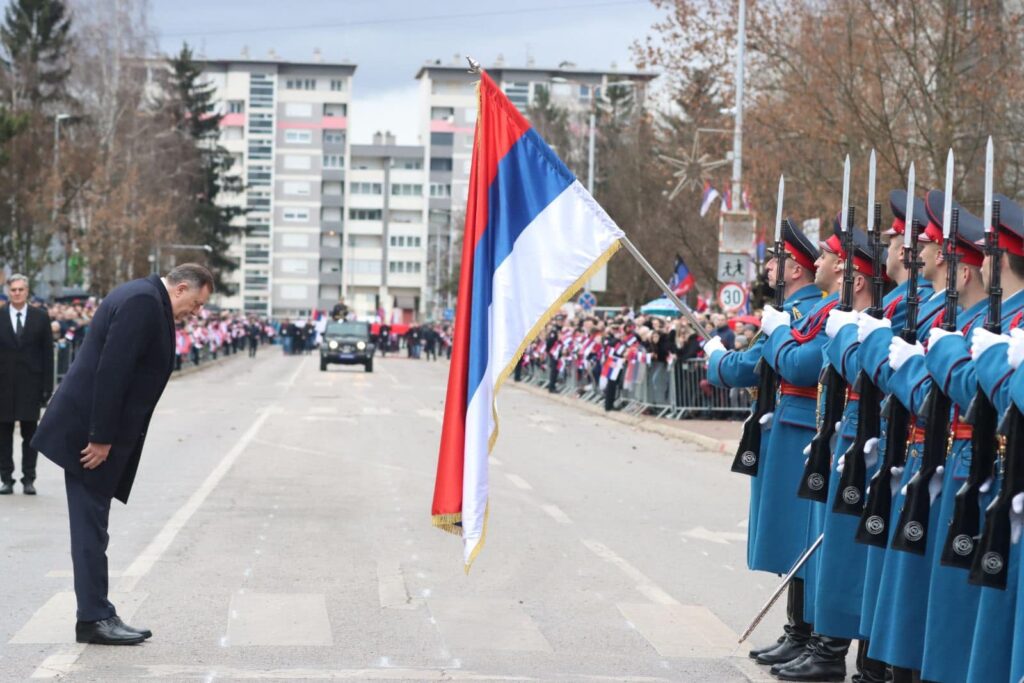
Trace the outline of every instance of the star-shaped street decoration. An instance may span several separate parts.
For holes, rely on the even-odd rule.
[[[694,135],[693,147],[689,153],[684,152],[682,158],[674,158],[660,153],[658,157],[678,170],[674,171],[672,175],[679,181],[667,198],[670,202],[684,189],[688,188],[693,189],[700,188],[706,180],[710,178],[710,171],[730,163],[729,159],[711,160],[709,155],[700,153],[699,146],[699,130]]]

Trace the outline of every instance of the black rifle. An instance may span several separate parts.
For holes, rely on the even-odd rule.
[[[950,441],[950,412],[952,408],[952,401],[937,382],[933,382],[921,412],[926,415],[925,432],[921,466],[908,483],[903,507],[891,547],[897,550],[923,555],[926,549],[931,501],[929,486],[938,469],[945,461]],[[948,237],[944,239],[943,255],[947,268],[946,298],[941,329],[950,332],[956,331],[957,311],[959,296],[957,289],[957,274],[960,257],[957,250],[959,208],[954,207],[951,212],[951,220]]]
[[[799,497],[818,502],[826,502],[828,495],[828,483],[831,472],[832,440],[836,432],[835,425],[841,420],[845,404],[847,383],[841,374],[831,363],[827,363],[822,373],[821,383],[825,388],[825,400],[822,415],[822,422],[811,442],[809,454],[797,493]],[[842,235],[842,244],[846,257],[839,310],[848,311],[852,309],[854,257],[854,208],[849,206],[847,228]]]
[[[867,468],[864,449],[869,439],[879,437],[881,428],[880,408],[882,393],[862,368],[858,375],[853,389],[860,395],[858,407],[858,427],[856,437],[844,455],[844,466],[840,478],[837,495],[832,510],[837,513],[859,516],[864,508]],[[870,232],[870,246],[872,250],[873,273],[872,282],[872,301],[867,313],[879,320],[884,314],[882,303],[884,283],[882,248],[879,232],[881,208],[877,202],[874,207],[873,228]]]
[[[1011,526],[1010,513],[1013,496],[1024,490],[1024,468],[1021,462],[1024,450],[1024,416],[1015,404],[1011,403],[1000,426],[1000,431],[1005,437],[1005,444],[1001,451],[1003,466],[1002,484],[998,494],[986,510],[984,528],[969,575],[970,584],[1002,589],[1006,589],[1011,539]]]
[[[855,537],[858,542],[884,548],[888,542],[888,533],[892,504],[892,469],[904,466],[907,450],[907,441],[910,422],[909,410],[894,396],[890,396],[886,401],[885,409],[887,422],[886,445],[881,465],[871,480],[868,496]],[[906,322],[899,334],[904,341],[911,344],[917,341],[916,330],[920,300],[918,284],[919,271],[922,265],[917,252],[920,226],[916,217],[907,228],[911,230],[911,248],[904,249],[903,264],[908,274],[908,284],[906,298]]]
[[[731,471],[750,476],[756,476],[758,471],[762,432],[761,420],[764,415],[774,412],[776,405],[776,390],[778,379],[776,371],[761,357],[754,370],[759,374],[758,391],[753,408],[744,423],[738,449],[731,467]],[[779,229],[780,239],[775,242],[776,276],[774,291],[776,308],[781,311],[784,307],[785,293],[785,270],[786,256],[781,229]]]
[[[972,425],[971,458],[968,479],[956,493],[953,513],[942,550],[940,559],[943,565],[967,569],[973,564],[977,541],[981,530],[980,489],[983,483],[990,478],[995,479],[994,466],[999,445],[997,436],[998,414],[985,392],[979,388],[962,421]],[[992,200],[992,227],[986,234],[986,249],[991,269],[988,291],[988,308],[984,329],[997,334],[1001,332],[1001,309],[1003,292],[1001,286],[1001,262],[1002,250],[998,245],[998,227],[1000,220],[1000,200]]]

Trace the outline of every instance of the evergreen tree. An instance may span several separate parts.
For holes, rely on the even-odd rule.
[[[67,57],[71,42],[70,36],[71,20],[63,0],[13,0],[5,9],[4,22],[0,29],[0,41],[6,54],[8,70],[10,106],[16,110],[30,109],[37,112],[42,105],[63,99],[65,95],[65,84],[72,68]]]
[[[233,218],[245,212],[239,207],[218,205],[217,200],[219,194],[242,191],[241,179],[231,172],[234,159],[218,142],[219,126],[222,116],[216,110],[214,86],[203,81],[201,70],[194,60],[192,50],[185,44],[177,55],[169,60],[169,72],[164,88],[162,107],[170,117],[176,130],[194,146],[195,162],[190,181],[191,195],[196,203],[192,211],[187,213],[180,230],[182,239],[192,244],[207,245],[213,250],[205,257],[216,278],[218,291],[225,291],[229,289],[223,280],[223,275],[236,269],[239,264],[226,253],[232,241],[242,230],[230,224]]]

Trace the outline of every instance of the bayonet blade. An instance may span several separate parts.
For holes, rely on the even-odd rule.
[[[950,148],[947,156],[945,180],[945,188],[943,212],[943,239],[948,238],[950,231],[950,226],[952,218],[952,212],[954,168],[954,157],[952,148]]]
[[[844,162],[844,173],[840,228],[844,233],[848,227],[848,213],[849,199],[850,177],[850,157],[847,155]]]
[[[993,228],[992,224],[993,202],[993,175],[994,157],[992,136],[989,136],[986,147],[985,173],[984,190],[984,211],[983,218],[985,231],[990,233]]]
[[[905,216],[904,248],[910,249],[912,245],[912,228],[914,217],[914,213],[915,173],[915,166],[913,161],[911,161],[908,173],[908,181],[906,201]]]
[[[780,175],[777,200],[777,209],[775,227],[775,242],[782,242],[782,227],[783,205],[785,185],[784,175]]]
[[[869,231],[878,231],[879,226],[874,223],[875,190],[876,180],[876,156],[875,151],[873,148],[870,153],[869,164],[868,197],[867,207],[865,207],[868,226]]]

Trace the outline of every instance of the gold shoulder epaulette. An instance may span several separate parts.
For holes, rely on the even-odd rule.
[[[803,315],[800,311],[799,309],[794,307],[793,310],[793,316],[792,316],[794,320],[799,320]]]

